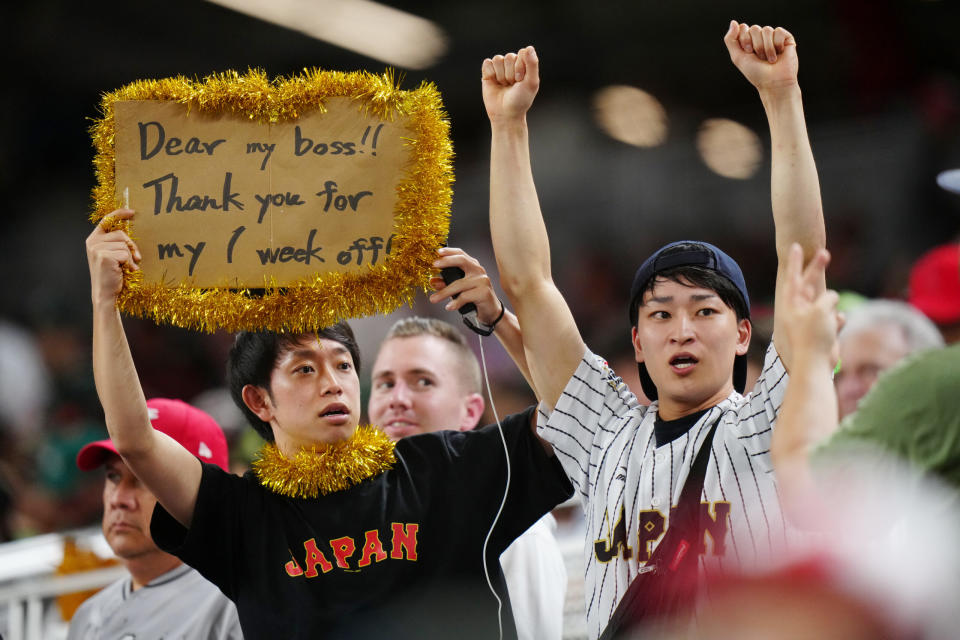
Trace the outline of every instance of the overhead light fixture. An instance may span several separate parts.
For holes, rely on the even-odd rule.
[[[595,94],[593,102],[595,117],[600,127],[611,137],[622,142],[641,147],[652,147],[662,144],[666,139],[668,128],[668,120],[665,110],[658,100],[650,94],[638,88],[624,85],[613,85],[600,90]]]
[[[747,179],[754,175],[758,168],[762,159],[762,147],[759,137],[749,128],[732,120],[716,118],[705,120],[701,125],[697,135],[696,144],[701,157],[709,169],[722,176],[735,179]]]
[[[944,189],[960,195],[960,169],[952,169],[941,172],[937,175],[936,181],[939,186]]]
[[[434,65],[447,50],[447,37],[434,22],[370,0],[210,0],[208,1],[305,34],[315,38],[395,66],[413,69],[423,69]]]

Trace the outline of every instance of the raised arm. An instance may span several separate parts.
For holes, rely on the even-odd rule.
[[[103,227],[115,219],[125,220],[133,217],[133,211],[120,209],[107,216],[86,239],[86,247],[91,280],[91,292],[93,308],[93,361],[95,381],[110,437],[124,461],[171,515],[187,527],[191,522],[201,475],[201,463],[172,438],[152,428],[145,399],[132,358],[116,303],[122,284],[122,266],[135,269],[141,257],[136,246],[122,230],[106,231]]]
[[[548,238],[533,179],[530,157],[526,115],[539,89],[539,63],[534,47],[527,47],[514,54],[486,59],[482,66],[483,97],[492,132],[491,152],[490,213],[491,234],[502,286],[517,315],[531,380],[540,399],[553,407],[582,358],[585,347],[568,306],[552,280]]]
[[[830,259],[825,249],[815,253],[805,269],[802,265],[803,258],[800,246],[794,243],[788,252],[781,293],[784,316],[782,339],[790,348],[795,358],[771,444],[771,455],[785,512],[796,524],[804,524],[807,505],[816,500],[810,469],[810,453],[814,445],[837,427],[837,399],[831,376],[838,353],[837,341],[836,293],[822,288],[825,267]]]
[[[429,297],[431,302],[438,303],[449,298],[446,308],[449,311],[457,311],[466,304],[473,303],[477,308],[477,317],[479,321],[488,326],[495,324],[493,334],[503,346],[539,399],[532,381],[524,352],[522,336],[517,316],[509,311],[497,296],[484,267],[474,258],[459,248],[445,247],[438,250],[439,257],[434,264],[435,268],[458,267],[464,271],[464,277],[455,281],[448,285],[439,277],[431,278],[431,285],[437,291]]]
[[[793,359],[792,348],[779,337],[783,334],[781,303],[783,280],[790,247],[794,242],[801,246],[805,263],[809,262],[817,251],[826,247],[826,237],[818,176],[807,133],[798,78],[798,61],[795,38],[783,28],[751,26],[732,21],[724,40],[732,61],[758,91],[765,110],[770,130],[772,151],[771,195],[775,227],[778,262],[774,326],[774,338],[778,352],[789,371]],[[825,289],[825,280],[818,283],[820,290]]]

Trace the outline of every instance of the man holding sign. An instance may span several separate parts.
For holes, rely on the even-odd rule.
[[[598,638],[623,600],[638,604],[624,615],[670,613],[701,570],[773,554],[787,534],[777,495],[770,458],[772,427],[783,398],[790,355],[778,324],[756,391],[744,398],[745,360],[751,334],[747,289],[739,266],[722,251],[704,242],[672,243],[654,253],[638,270],[630,296],[631,334],[645,393],[656,402],[643,407],[605,361],[586,347],[567,305],[551,278],[549,244],[532,176],[526,117],[539,87],[538,59],[532,47],[484,61],[482,71],[483,97],[492,128],[490,213],[492,237],[502,283],[518,317],[530,372],[542,403],[539,434],[551,443],[585,505],[589,543],[585,545],[587,618],[590,635]],[[787,30],[731,23],[724,40],[733,63],[758,90],[768,116],[773,147],[772,194],[779,268],[777,286],[779,292],[790,245],[799,242],[807,262],[826,244],[817,173],[807,137],[798,82],[796,42]]]
[[[125,268],[137,270],[141,252],[125,233],[98,226],[87,239],[94,317],[93,354],[95,379],[110,436],[124,462],[159,500],[150,529],[159,547],[180,557],[235,601],[245,638],[495,638],[502,623],[505,638],[515,638],[508,600],[501,612],[487,582],[506,600],[498,558],[511,541],[572,492],[563,470],[533,434],[533,408],[503,420],[504,442],[495,426],[468,432],[439,432],[410,437],[393,444],[381,430],[360,426],[359,356],[351,330],[344,322],[309,334],[241,332],[231,351],[228,374],[232,394],[256,430],[269,442],[251,472],[241,479],[200,461],[173,439],[153,429],[116,305]],[[118,209],[107,220],[129,220],[135,213]],[[513,476],[505,495],[507,448]]]

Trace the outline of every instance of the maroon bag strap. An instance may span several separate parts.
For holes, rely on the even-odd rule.
[[[648,561],[634,578],[610,619],[599,640],[613,640],[644,620],[673,613],[691,598],[690,588],[696,576],[699,546],[703,531],[699,521],[700,502],[713,440],[719,421],[718,417],[701,445],[681,492],[676,511],[672,514],[667,530]]]

